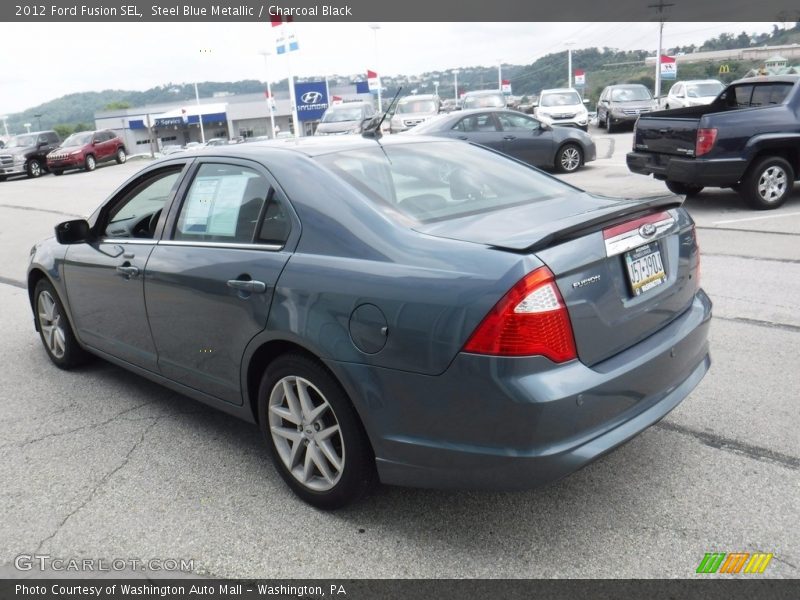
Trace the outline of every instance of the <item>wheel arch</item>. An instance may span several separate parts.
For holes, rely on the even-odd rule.
[[[558,168],[559,164],[559,156],[563,149],[568,146],[575,146],[579,150],[580,156],[580,163],[579,168],[585,164],[585,160],[586,150],[580,141],[573,139],[566,139],[561,141],[557,147],[554,156],[554,167]]]

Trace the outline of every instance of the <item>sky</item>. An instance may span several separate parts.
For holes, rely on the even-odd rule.
[[[69,93],[110,89],[143,90],[163,84],[252,79],[277,81],[286,77],[290,67],[294,75],[347,75],[372,69],[387,75],[414,75],[429,71],[502,63],[528,64],[549,53],[565,51],[569,42],[574,50],[593,46],[623,49],[650,49],[654,55],[658,42],[658,23],[319,23],[294,23],[301,50],[291,53],[291,66],[285,56],[275,56],[274,28],[267,23],[30,23],[0,24],[0,38],[6,51],[0,74],[0,115],[18,112]],[[665,23],[664,47],[697,44],[723,33],[758,33],[771,31],[774,23]],[[12,60],[8,49],[25,48],[25,60]],[[273,52],[265,62],[263,51]],[[34,43],[30,40],[50,40],[46,43]]]

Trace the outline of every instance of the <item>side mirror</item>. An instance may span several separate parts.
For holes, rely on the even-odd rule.
[[[55,228],[56,239],[61,244],[74,244],[87,242],[91,237],[91,229],[88,222],[83,219],[79,219],[59,223]]]
[[[537,101],[533,101],[535,102],[532,102],[531,106],[534,107],[534,108],[539,106],[539,102]]]

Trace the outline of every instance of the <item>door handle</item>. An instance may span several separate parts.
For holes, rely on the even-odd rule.
[[[468,136],[457,136],[457,139],[462,140],[467,140],[469,139]]]
[[[121,265],[116,267],[117,272],[125,277],[125,278],[130,279],[138,276],[140,272],[139,268],[135,266],[125,265]]]
[[[245,280],[236,279],[227,281],[227,286],[237,290],[252,293],[265,293],[267,288],[266,284],[264,282],[253,280]]]
[[[506,135],[508,136],[504,136],[503,139],[504,140],[510,141],[516,139],[516,136],[512,135]]]

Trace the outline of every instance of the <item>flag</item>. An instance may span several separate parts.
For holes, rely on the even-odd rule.
[[[332,96],[331,97],[331,103],[334,104],[338,104],[342,103],[343,98],[339,96],[334,95]]]
[[[575,69],[574,74],[574,85],[577,87],[585,87],[585,71],[582,69]]]
[[[288,52],[299,50],[299,45],[296,36],[293,32],[286,35],[281,34],[276,41],[276,51],[278,55],[284,54]]]
[[[370,90],[369,89],[368,82],[364,81],[358,81],[354,82],[356,87],[356,94],[368,94]]]
[[[380,89],[380,80],[377,73],[371,70],[367,70],[368,89],[371,91]]]
[[[510,80],[503,79],[501,82],[501,90],[503,94],[511,94],[511,84]]]
[[[665,55],[661,55],[660,70],[661,78],[665,80],[673,80],[677,78],[677,67],[675,59],[676,58]]]
[[[289,15],[285,17],[281,15],[270,15],[270,18],[272,27],[276,27],[281,25],[285,22],[287,23],[293,21],[293,16]]]

